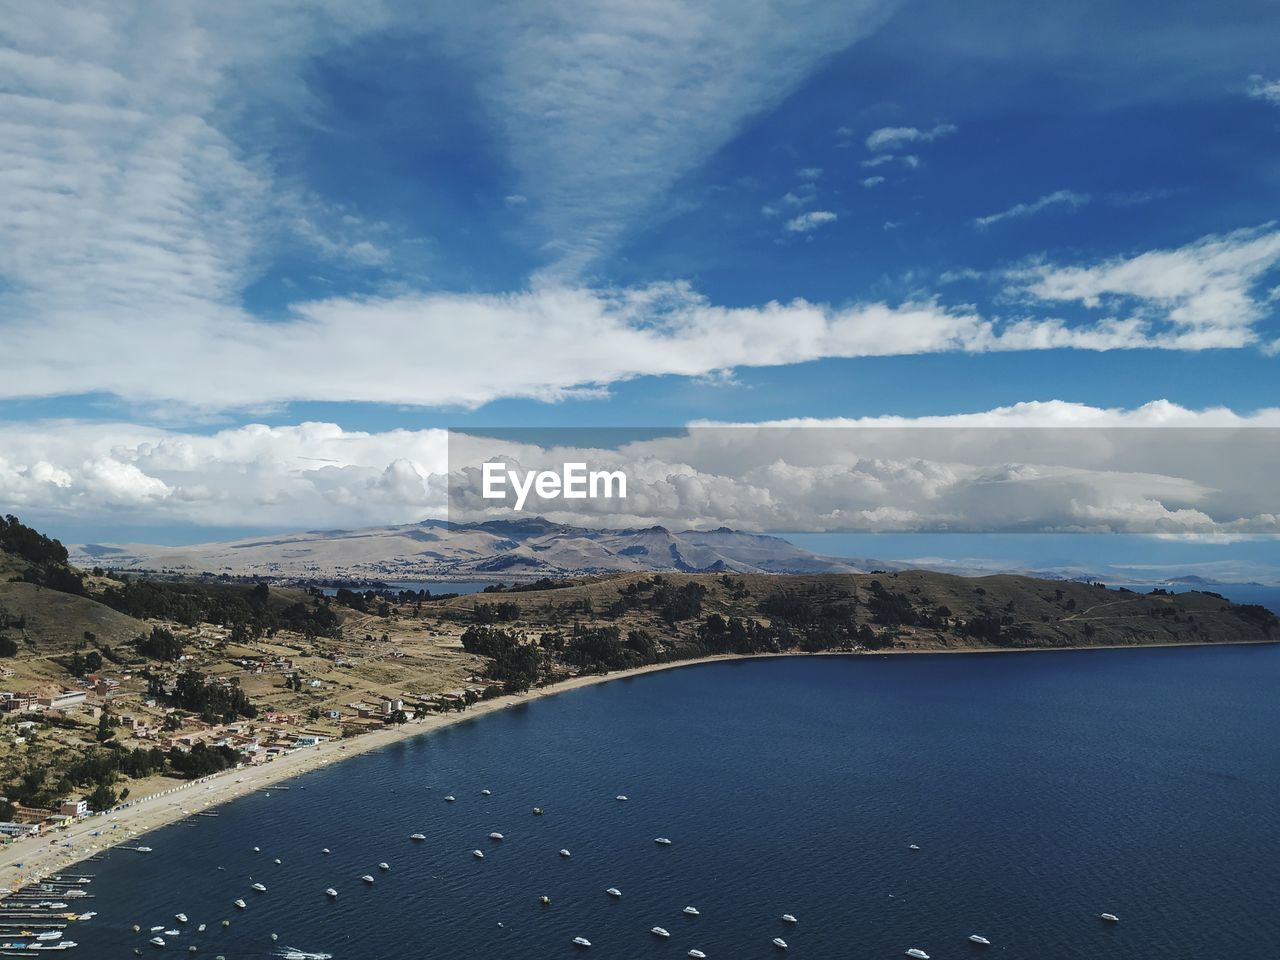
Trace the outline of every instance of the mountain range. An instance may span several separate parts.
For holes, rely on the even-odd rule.
[[[407,581],[470,577],[526,578],[650,571],[763,573],[849,573],[902,567],[873,560],[825,557],[800,548],[779,537],[740,532],[729,529],[672,531],[661,526],[616,530],[586,529],[533,518],[456,524],[431,519],[415,524],[345,530],[325,530],[184,546],[129,544],[82,544],[69,547],[72,562],[83,567],[101,566],[122,571],[148,571],[187,575],[203,573],[266,577],[281,580],[318,580],[333,579]]]

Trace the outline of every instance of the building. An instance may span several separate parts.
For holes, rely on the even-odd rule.
[[[80,818],[86,816],[88,813],[87,801],[80,799],[65,799],[60,805],[59,810],[59,814],[66,817]]]
[[[40,830],[39,824],[33,823],[0,822],[0,836],[13,837],[35,836],[39,834]]]
[[[86,703],[87,693],[82,690],[65,690],[60,693],[40,697],[38,701],[41,706],[53,710],[63,710]]]

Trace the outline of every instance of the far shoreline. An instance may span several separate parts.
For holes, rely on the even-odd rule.
[[[844,657],[1030,653],[1106,650],[1168,649],[1177,647],[1272,646],[1280,641],[1208,641],[1055,647],[973,647],[764,653],[754,654],[724,654],[646,665],[625,670],[573,677],[519,694],[507,694],[475,704],[464,711],[430,716],[349,739],[334,739],[258,766],[234,768],[196,781],[176,782],[170,789],[134,799],[106,814],[92,816],[60,832],[18,840],[0,850],[0,886],[11,891],[54,875],[113,847],[135,841],[149,833],[260,790],[345,759],[377,750],[465,721],[577,689],[673,669],[717,663],[793,657]]]

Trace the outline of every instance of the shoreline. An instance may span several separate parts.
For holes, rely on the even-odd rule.
[[[662,671],[719,662],[807,656],[893,656],[1053,652],[1184,647],[1253,646],[1272,645],[1278,641],[1239,641],[1062,647],[915,649],[906,650],[791,652],[738,655],[725,654],[647,665],[626,670],[575,677],[519,694],[510,694],[479,702],[462,712],[435,715],[348,739],[336,739],[278,758],[260,766],[235,768],[195,781],[178,782],[168,789],[129,801],[106,815],[96,815],[44,836],[20,839],[0,849],[0,886],[11,891],[62,871],[112,847],[138,840],[143,835],[316,769],[481,716],[581,688]]]

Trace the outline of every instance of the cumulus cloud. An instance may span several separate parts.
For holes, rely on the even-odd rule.
[[[1280,265],[1280,233],[1271,223],[1260,227],[1207,238],[1177,249],[1153,251],[1083,267],[1042,265],[1014,274],[1014,278],[1030,296],[1043,301],[1075,301],[1091,309],[1104,309],[1113,314],[1127,309],[1132,315],[1126,320],[1109,320],[1097,326],[1095,333],[1121,332],[1181,349],[1237,347],[1258,342],[1255,325],[1266,313],[1268,295],[1258,290],[1260,283]],[[1055,334],[1054,328],[1036,324],[1032,338]],[[1151,335],[1151,323],[1156,320],[1169,324],[1167,332]]]
[[[1068,190],[1059,190],[1027,203],[1019,203],[1001,212],[975,218],[974,225],[980,229],[984,229],[996,223],[1006,220],[1030,217],[1046,209],[1054,207],[1069,207],[1072,211],[1090,202],[1090,196]]]
[[[951,123],[940,123],[929,129],[922,129],[914,127],[885,127],[874,130],[866,139],[866,145],[871,151],[879,152],[896,150],[913,143],[928,143],[956,132],[958,128]]]
[[[872,188],[885,182],[886,178],[882,176],[874,176],[865,178],[860,182],[864,188]]]
[[[804,213],[793,218],[786,223],[785,228],[788,232],[805,233],[810,232],[819,227],[836,221],[838,217],[834,212],[821,210]]]
[[[1126,411],[1054,401],[1022,404],[971,414],[919,418],[803,419],[749,424],[695,423],[679,434],[646,439],[621,429],[613,439],[594,430],[585,446],[578,431],[505,432],[501,438],[437,430],[349,431],[332,424],[252,425],[205,434],[71,421],[0,427],[0,500],[31,519],[60,518],[74,521],[306,529],[414,522],[432,516],[463,520],[505,515],[479,496],[479,464],[495,459],[523,469],[557,468],[566,461],[586,461],[594,469],[624,469],[629,477],[627,500],[532,501],[528,510],[565,522],[613,526],[656,523],[768,530],[863,531],[1086,531],[1211,536],[1280,535],[1274,479],[1280,448],[1280,409],[1243,416],[1226,409],[1190,410],[1163,401]]]

